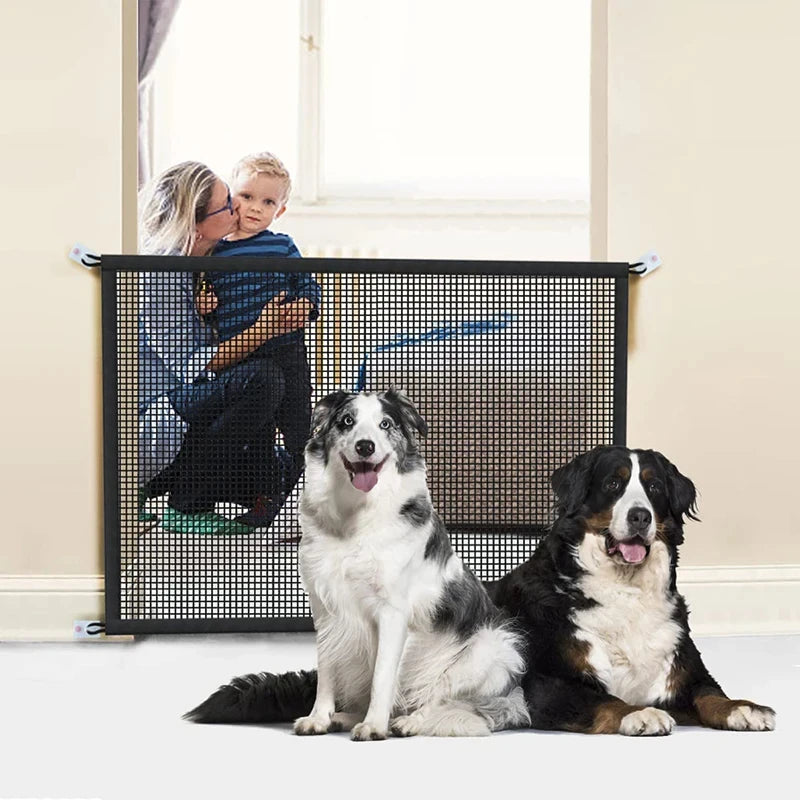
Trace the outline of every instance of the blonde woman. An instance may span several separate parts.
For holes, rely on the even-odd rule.
[[[245,456],[249,444],[267,437],[270,420],[264,412],[275,379],[268,367],[247,357],[271,338],[291,331],[279,308],[283,294],[267,304],[252,326],[222,344],[217,342],[213,331],[196,312],[193,273],[150,271],[141,276],[139,326],[140,374],[140,481],[144,497],[169,493],[168,506],[161,523],[164,529],[180,533],[225,534],[249,532],[250,528],[215,512],[216,502],[225,500],[247,505],[263,491],[258,469],[249,469]],[[147,255],[208,255],[219,240],[237,227],[238,211],[227,186],[206,165],[196,162],[183,162],[164,172],[140,192],[140,251]]]

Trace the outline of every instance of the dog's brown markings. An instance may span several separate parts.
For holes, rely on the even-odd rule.
[[[612,515],[610,510],[606,510],[604,511],[598,512],[585,519],[588,530],[593,533],[605,535],[610,524]]]
[[[619,733],[620,725],[623,718],[629,714],[636,711],[641,710],[644,706],[632,706],[627,704],[621,700],[616,699],[599,705],[595,710],[594,717],[592,725],[587,732],[593,734],[615,734]]]
[[[571,638],[563,649],[562,655],[565,662],[579,675],[593,677],[595,673],[588,660],[591,646],[588,642]]]
[[[744,706],[761,711],[773,711],[767,707],[756,704],[746,700],[732,700],[720,695],[709,694],[695,698],[694,704],[701,724],[710,727],[720,729],[728,729],[728,719],[730,715],[737,707]]]
[[[656,525],[656,538],[667,544],[670,542],[670,537],[667,530],[665,523],[657,518]]]
[[[723,696],[715,695],[705,695],[695,699],[695,704],[701,724],[711,727],[724,729],[728,718],[736,703]]]
[[[630,467],[624,466],[620,466],[617,470],[615,474],[619,477],[626,481],[630,478],[631,472]]]
[[[684,665],[673,661],[671,669],[666,681],[666,688],[667,694],[674,698],[680,694],[686,685],[691,675]]]
[[[656,477],[653,469],[649,467],[645,467],[641,472],[641,480],[644,482],[648,481],[655,477]]]

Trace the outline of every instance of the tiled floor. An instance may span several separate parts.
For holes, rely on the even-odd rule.
[[[478,740],[391,739],[384,742],[352,743],[345,734],[300,738],[292,735],[288,726],[264,727],[197,726],[181,721],[180,715],[234,675],[266,669],[273,671],[314,666],[312,636],[304,634],[149,637],[128,643],[0,644],[0,732],[0,797],[180,799],[301,798],[371,797],[512,798],[676,798],[795,797],[800,756],[800,636],[707,638],[698,641],[708,666],[729,694],[774,706],[778,712],[778,729],[771,733],[732,733],[681,727],[668,738],[652,739],[510,731]]]

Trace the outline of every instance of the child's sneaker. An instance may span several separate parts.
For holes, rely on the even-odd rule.
[[[165,531],[182,534],[219,535],[234,535],[247,534],[252,532],[251,528],[214,512],[184,513],[168,506],[163,514],[161,528]]]
[[[283,500],[276,500],[259,495],[253,508],[235,518],[237,522],[247,526],[251,529],[256,528],[268,528],[271,524],[283,506]]]
[[[283,531],[279,528],[271,528],[272,523],[285,504],[285,498],[282,494],[277,500],[260,496],[256,499],[256,503],[252,509],[244,514],[236,517],[237,522],[247,525],[252,529],[269,529],[270,536],[269,544],[295,544],[299,542],[301,537],[297,533]]]

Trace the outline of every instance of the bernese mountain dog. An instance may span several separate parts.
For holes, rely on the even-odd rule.
[[[696,491],[693,483],[659,452],[601,445],[553,472],[552,483],[556,498],[556,521],[532,557],[489,588],[494,602],[514,616],[528,638],[528,666],[523,683],[533,728],[591,733],[615,733],[644,736],[669,734],[676,723],[701,725],[719,729],[757,731],[774,729],[775,711],[749,701],[729,699],[706,668],[690,634],[686,602],[676,588],[676,573],[685,517],[696,520]]]

